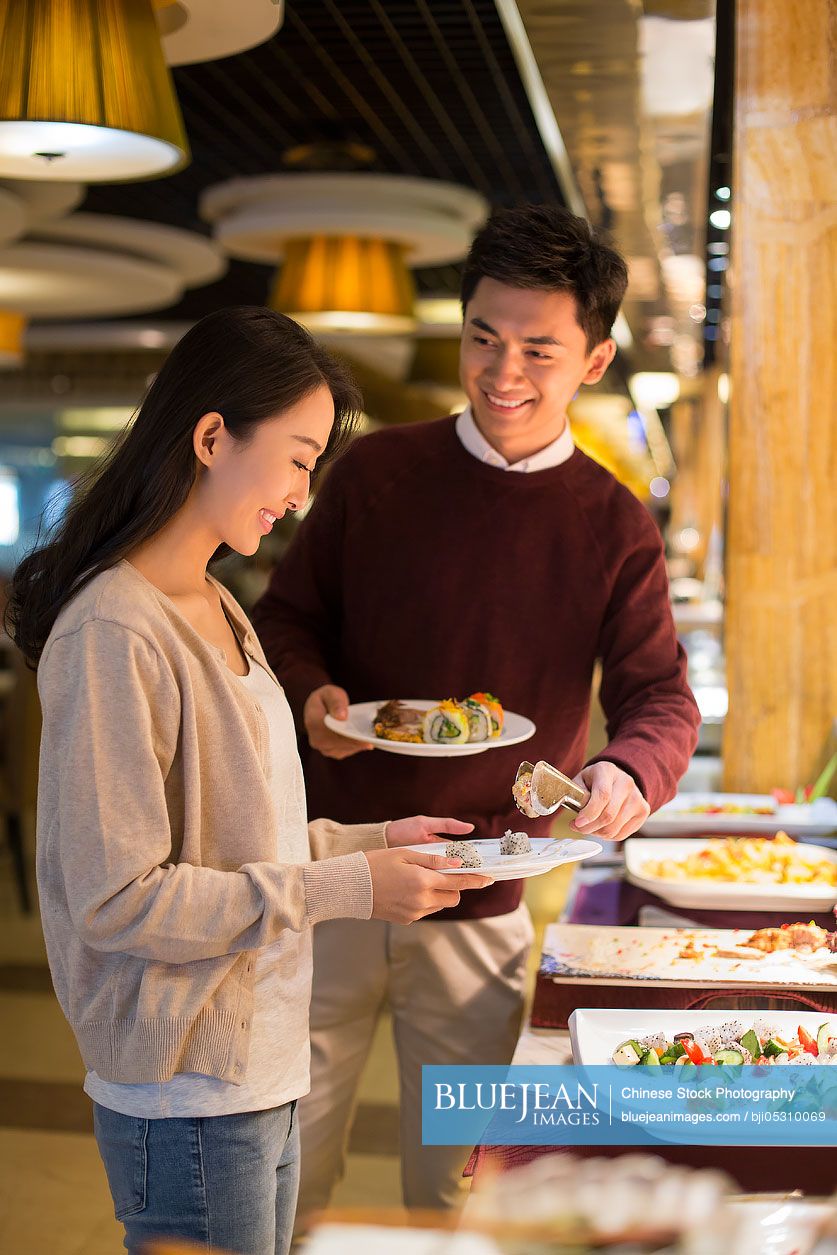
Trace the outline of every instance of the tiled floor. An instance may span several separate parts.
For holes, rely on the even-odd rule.
[[[6,852],[0,853],[0,1046],[0,1248],[8,1255],[119,1255],[122,1230],[113,1217],[107,1185],[92,1136],[90,1105],[81,1088],[83,1072],[75,1043],[52,993],[38,917],[23,918],[16,904]],[[397,1082],[388,1020],[382,1021],[362,1085],[360,1104],[352,1133],[348,1170],[335,1195],[334,1206],[399,1206],[400,1200],[397,1148]],[[570,868],[527,882],[527,899],[539,930],[556,915],[566,894]],[[536,943],[532,957],[532,976],[539,948]]]

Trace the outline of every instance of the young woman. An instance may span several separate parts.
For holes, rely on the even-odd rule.
[[[375,918],[405,923],[456,903],[461,889],[485,886],[485,877],[440,875],[454,860],[398,849],[472,827],[454,820],[421,817],[347,828],[324,819],[309,825],[291,712],[242,610],[206,569],[221,546],[252,555],[278,518],[305,505],[312,471],[344,443],[360,400],[344,371],[294,321],[262,308],[223,309],[200,321],[178,344],[154,381],[133,425],[77,497],[51,541],[25,558],[13,578],[7,617],[11,633],[37,669],[44,718],[38,810],[38,879],[45,936],[55,988],[87,1066],[85,1089],[94,1101],[95,1131],[129,1252],[156,1235],[175,1236],[250,1255],[275,1255],[289,1248],[299,1175],[295,1101],[308,1090],[311,924],[333,918]]]

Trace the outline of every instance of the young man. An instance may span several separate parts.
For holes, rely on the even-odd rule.
[[[356,442],[334,468],[253,616],[263,644],[308,735],[307,780],[311,814],[351,822],[429,806],[474,823],[476,837],[496,836],[521,824],[510,790],[522,753],[513,747],[459,760],[430,760],[368,752],[324,728],[326,712],[344,718],[349,701],[421,696],[434,699],[487,689],[538,725],[525,757],[549,760],[584,784],[592,796],[573,826],[581,834],[621,841],[673,794],[695,746],[699,715],[685,679],[685,657],[675,638],[660,535],[644,506],[599,466],[573,447],[566,409],[580,385],[599,381],[616,352],[610,332],[628,281],[624,261],[578,217],[544,205],[496,213],[475,239],[464,269],[461,380],[470,405],[460,416],[378,432]],[[359,1078],[381,1009],[391,1009],[400,1069],[402,1182],[407,1206],[443,1207],[456,1201],[465,1154],[459,1148],[421,1147],[421,1064],[507,1063],[516,1044],[531,926],[519,882],[502,882],[412,928],[338,920],[316,926],[312,1009],[312,1091],[300,1107],[303,1150],[301,1211],[325,1205],[342,1167]],[[608,720],[608,746],[584,765],[592,674],[597,658],[602,662],[601,700]],[[524,824],[532,834],[548,831],[549,821]]]

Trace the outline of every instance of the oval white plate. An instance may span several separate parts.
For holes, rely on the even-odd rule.
[[[626,877],[629,881],[676,907],[697,909],[765,912],[792,911],[826,912],[837,903],[837,887],[816,882],[799,884],[770,882],[750,883],[712,879],[669,880],[653,875],[645,870],[646,862],[668,859],[679,860],[719,842],[719,838],[710,838],[704,841],[699,838],[632,837],[624,843]],[[821,846],[806,844],[799,847],[800,857],[837,863],[837,851]]]
[[[505,856],[499,854],[500,839],[477,839],[472,842],[478,849],[483,859],[483,864],[478,868],[466,867],[443,869],[441,874],[454,876],[477,872],[491,876],[496,881],[528,878],[543,874],[560,865],[585,860],[600,852],[602,848],[597,842],[581,839],[573,839],[531,838],[532,854]],[[405,847],[417,852],[444,855],[446,845],[441,842]]]
[[[352,740],[371,744],[376,748],[392,753],[414,756],[439,757],[455,757],[477,754],[493,748],[503,748],[526,741],[534,735],[536,728],[532,721],[511,711],[506,711],[503,731],[500,736],[485,741],[455,745],[397,742],[375,736],[373,728],[375,714],[385,701],[374,701],[350,705],[347,719],[341,722],[330,715],[325,716],[325,725],[331,730]],[[405,705],[426,711],[432,709],[439,702],[423,699],[402,699]]]

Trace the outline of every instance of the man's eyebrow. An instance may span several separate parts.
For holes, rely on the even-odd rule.
[[[318,454],[322,453],[322,448],[313,438],[306,436],[294,435],[292,438],[310,447]]]
[[[523,343],[532,345],[545,346],[551,345],[560,347],[562,342],[551,336],[541,336],[539,337],[525,337]],[[500,337],[498,332],[483,320],[479,318],[474,318],[470,320],[472,325],[499,339]]]

